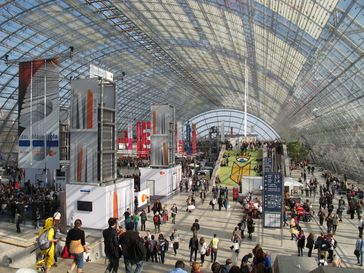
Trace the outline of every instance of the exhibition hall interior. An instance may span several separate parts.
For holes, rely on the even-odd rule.
[[[363,272],[364,248],[363,232],[364,126],[364,0],[5,0],[0,2],[0,273],[68,272],[187,273],[285,273]]]

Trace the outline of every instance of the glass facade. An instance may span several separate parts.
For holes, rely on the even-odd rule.
[[[364,149],[362,143],[364,132],[363,119],[364,87],[364,2],[360,0],[251,0],[244,1],[220,0],[135,0],[131,1],[83,0],[17,0],[0,3],[0,155],[2,160],[16,159],[17,145],[17,131],[18,61],[61,56],[60,102],[62,107],[68,107],[70,96],[70,78],[87,77],[90,64],[94,64],[114,73],[117,80],[118,104],[118,120],[120,129],[126,128],[128,122],[149,119],[150,105],[154,103],[168,103],[176,107],[176,119],[186,121],[203,112],[220,109],[233,109],[239,111],[244,110],[244,81],[248,78],[248,112],[275,128],[282,138],[288,140],[300,138],[311,147],[313,155],[319,163],[359,178],[364,178]],[[73,57],[68,56],[70,46],[74,48]],[[123,70],[127,74],[122,81]]]

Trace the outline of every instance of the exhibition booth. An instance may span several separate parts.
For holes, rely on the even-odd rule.
[[[110,217],[120,218],[126,210],[128,208],[133,209],[134,203],[133,204],[134,196],[134,179],[122,179],[113,184],[106,184],[101,186],[95,185],[89,185],[85,183],[79,184],[66,184],[66,190],[67,204],[66,208],[67,222],[68,226],[77,219],[82,219],[83,227],[95,229],[103,229],[107,228],[107,222]]]
[[[168,196],[178,189],[182,178],[182,169],[181,165],[177,165],[170,168],[157,168],[159,169],[151,168],[140,168],[141,175],[140,188],[142,190],[149,189],[150,196]]]

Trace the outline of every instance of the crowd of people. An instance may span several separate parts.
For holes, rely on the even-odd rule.
[[[218,262],[223,240],[228,238],[220,238],[214,231],[208,236],[201,234],[201,229],[204,225],[197,216],[191,226],[189,240],[183,241],[176,225],[180,210],[175,203],[167,205],[160,200],[151,201],[148,196],[146,207],[140,208],[136,197],[134,201],[134,210],[128,208],[123,215],[123,219],[109,218],[108,228],[103,231],[104,248],[108,264],[105,272],[118,273],[120,258],[123,258],[126,273],[141,273],[145,262],[160,263],[165,264],[167,252],[173,253],[175,257],[182,246],[190,252],[185,261],[177,260],[174,269],[168,273],[184,273],[187,259],[194,273],[202,273],[207,260],[211,262],[210,273],[272,273],[272,256],[258,244],[248,253],[244,253],[239,261],[241,246],[245,238],[252,241],[255,228],[254,219],[259,218],[262,212],[261,199],[248,196],[241,212],[241,218],[232,231],[230,249],[233,255],[222,264]],[[303,184],[300,198],[291,198],[290,193],[286,195],[283,229],[286,225],[288,231],[297,248],[294,255],[311,257],[316,255],[319,266],[331,265],[337,267],[341,267],[341,261],[334,252],[340,243],[336,237],[346,212],[352,220],[358,218],[358,233],[354,251],[358,265],[362,266],[364,250],[363,232],[364,222],[361,217],[363,204],[363,192],[355,185],[348,185],[346,177],[340,179],[328,172],[324,172],[325,184],[320,184],[315,176],[315,168],[302,162],[301,167],[301,180]],[[46,230],[55,229],[48,234],[48,238],[55,246],[57,242],[56,233],[56,217],[47,217],[57,210],[57,204],[50,203],[58,200],[57,193],[49,189],[36,187],[30,183],[19,189],[14,185],[0,185],[0,202],[9,200],[15,204],[12,217],[21,217],[21,207],[38,201],[49,205],[44,211],[36,213],[40,218],[45,217],[46,221],[39,233],[43,234]],[[212,210],[225,211],[230,209],[229,189],[220,185],[211,188],[207,179],[196,174],[190,178],[184,178],[179,191],[188,193],[186,201],[186,212],[191,213],[208,198]],[[85,235],[82,229],[82,219],[77,219],[67,235],[66,244],[69,254],[74,260],[68,272],[73,272],[76,267],[78,273],[82,272],[83,265],[83,253],[89,251],[85,241]],[[317,217],[322,232],[316,234],[303,224],[312,220]],[[53,262],[55,248],[46,257],[47,273]],[[161,232],[161,226],[171,224],[173,228],[170,233]],[[279,147],[279,143],[272,142],[269,147]],[[344,192],[346,195],[336,196]]]
[[[26,221],[31,221],[36,229],[41,227],[43,220],[52,215],[58,210],[60,204],[59,203],[58,192],[53,188],[42,187],[29,181],[25,182],[23,188],[17,180],[14,182],[4,183],[0,183],[0,215],[3,220],[12,220],[16,225],[18,234],[21,232],[20,225]]]

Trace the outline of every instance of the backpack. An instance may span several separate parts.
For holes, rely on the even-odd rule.
[[[39,236],[37,239],[37,245],[40,250],[46,250],[50,248],[51,247],[51,243],[48,239],[48,236],[50,229],[48,229],[40,235]]]
[[[154,215],[153,220],[154,224],[159,224],[159,219],[158,215]]]
[[[146,259],[147,249],[144,243],[141,239],[138,239],[136,243],[136,245],[134,249],[135,253],[135,257],[137,262],[141,261]]]

